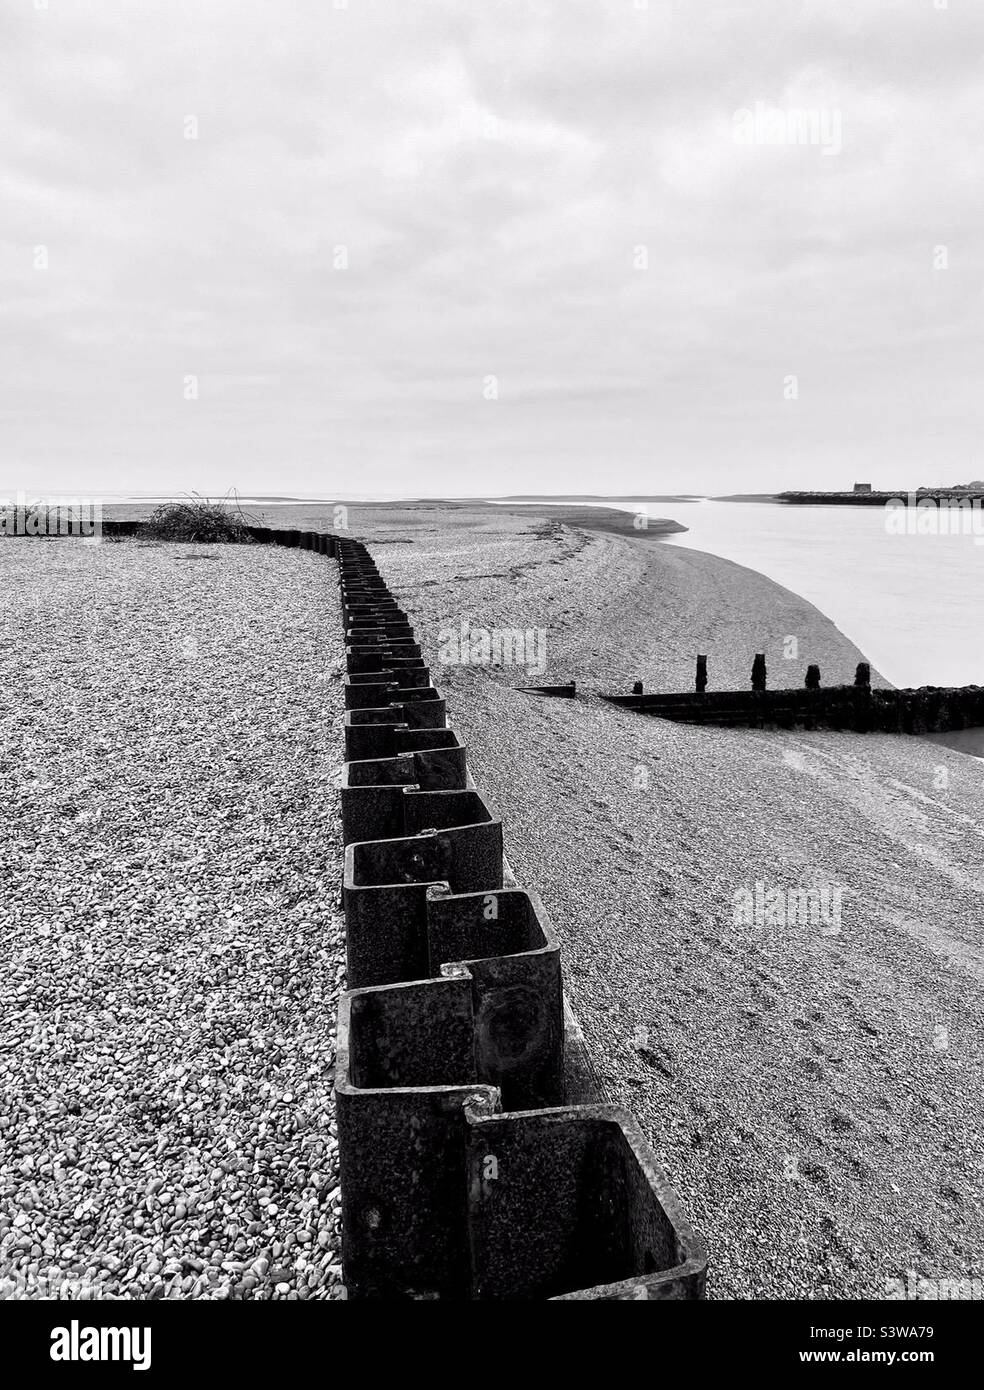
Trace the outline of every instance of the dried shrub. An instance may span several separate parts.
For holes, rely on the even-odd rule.
[[[143,537],[156,540],[211,543],[252,543],[249,527],[258,523],[245,513],[235,497],[229,497],[216,501],[193,494],[189,497],[160,504],[140,530]]]

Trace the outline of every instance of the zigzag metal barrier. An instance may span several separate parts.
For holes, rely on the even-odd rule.
[[[341,793],[345,861],[343,890],[349,987],[340,1004],[336,1082],[343,1218],[343,1274],[350,1298],[534,1299],[702,1298],[707,1259],[637,1124],[625,1111],[610,1105],[566,1106],[564,1005],[559,946],[537,895],[513,886],[503,856],[502,829],[467,776],[465,750],[447,727],[445,702],[431,682],[407,616],[392,597],[364,544],[341,538],[336,541],[347,649],[345,761]]]
[[[363,543],[324,533],[254,527],[252,540],[293,546],[338,558],[346,641],[345,756],[341,790],[344,858],[343,896],[349,988],[339,1005],[335,1085],[342,1203],[344,1279],[349,1299],[562,1300],[702,1299],[707,1257],[634,1118],[608,1104],[565,1104],[574,1067],[565,1064],[565,1011],[558,941],[537,895],[515,886],[503,854],[502,829],[467,776],[465,751],[446,722],[445,702],[432,685],[406,614],[397,606]],[[139,523],[103,522],[108,534],[133,535]]]

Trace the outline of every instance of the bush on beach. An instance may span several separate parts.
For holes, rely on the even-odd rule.
[[[158,506],[140,530],[144,537],[158,540],[213,543],[250,543],[252,539],[248,528],[254,523],[243,511],[238,502],[225,499],[216,502],[195,494],[188,498],[164,503]]]

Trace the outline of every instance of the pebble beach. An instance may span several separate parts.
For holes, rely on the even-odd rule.
[[[335,782],[341,744],[341,639],[334,574],[322,558],[265,547],[15,541],[0,546],[0,632],[6,657],[0,709],[3,814],[0,823],[0,1017],[0,1298],[328,1299],[340,1295],[337,1164],[331,1093],[337,999],[345,968],[338,882],[340,836]]]

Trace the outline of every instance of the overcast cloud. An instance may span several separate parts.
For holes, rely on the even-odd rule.
[[[981,476],[982,94],[983,4],[966,0],[753,0],[732,6],[696,0],[456,0],[54,0],[1,0],[0,18],[1,489],[165,489],[431,494],[530,491],[746,490],[798,485],[947,483]],[[836,116],[840,146],[739,143],[735,112],[761,104]]]

